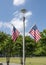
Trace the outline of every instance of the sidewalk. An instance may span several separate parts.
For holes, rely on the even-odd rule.
[[[21,65],[21,64],[9,63],[9,65]],[[2,63],[3,65],[7,65],[7,63]]]

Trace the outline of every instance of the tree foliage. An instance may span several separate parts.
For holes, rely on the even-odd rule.
[[[14,56],[22,56],[23,50],[23,41],[22,38],[23,40],[23,36],[21,35],[20,35],[15,42],[11,39],[11,35],[9,35],[3,32],[0,32],[0,55],[8,57],[9,55],[9,57]],[[29,36],[25,36],[25,55],[28,56],[33,56],[31,55],[36,56],[46,56],[46,30],[42,30],[44,31],[39,33],[41,33],[41,38],[37,43],[33,40],[35,39],[33,39]]]

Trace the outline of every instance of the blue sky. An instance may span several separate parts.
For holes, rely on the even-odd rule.
[[[25,21],[25,25],[26,31],[25,32],[27,35],[33,25],[36,24],[39,30],[40,31],[44,31],[42,30],[46,29],[46,0],[0,0],[0,31],[2,31],[8,34],[12,34],[12,28],[11,24],[13,24],[20,32],[21,33],[24,31],[22,30],[23,28],[22,15],[20,11],[22,8],[25,8],[27,11],[25,15],[26,19]]]

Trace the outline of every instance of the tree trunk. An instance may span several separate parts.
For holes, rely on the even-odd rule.
[[[23,65],[23,57],[21,57],[21,65]]]
[[[10,61],[10,57],[6,57],[6,61],[7,65],[9,65]]]

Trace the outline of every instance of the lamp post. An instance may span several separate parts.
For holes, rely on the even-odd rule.
[[[25,15],[24,14],[26,13],[26,9],[21,9],[21,11],[23,14],[23,65],[25,65]]]

